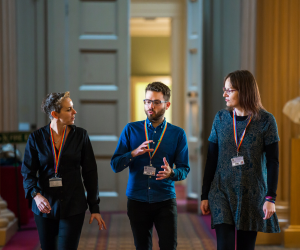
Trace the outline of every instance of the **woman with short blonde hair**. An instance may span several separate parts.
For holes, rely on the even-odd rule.
[[[50,124],[43,127],[30,134],[26,147],[21,171],[24,178],[23,184],[25,192],[26,198],[32,197],[32,209],[37,226],[42,249],[47,250],[60,249],[58,250],[71,249],[77,250],[86,210],[88,206],[91,213],[90,223],[96,218],[100,229],[106,228],[105,223],[100,216],[99,205],[100,201],[99,196],[97,167],[92,147],[87,131],[74,125],[76,112],[73,106],[69,91],[62,93],[54,93],[48,94],[42,103],[41,109],[48,115],[51,120]],[[84,194],[86,189],[87,197]]]

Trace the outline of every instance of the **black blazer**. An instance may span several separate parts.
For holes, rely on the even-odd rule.
[[[61,154],[61,159],[58,171],[58,177],[62,178],[62,187],[49,187],[49,179],[55,176],[54,161],[51,146],[50,123],[48,125],[32,133],[29,137],[26,147],[21,172],[24,178],[23,183],[26,198],[30,198],[33,191],[37,190],[48,200],[52,208],[49,214],[41,213],[37,207],[34,199],[32,202],[32,211],[36,214],[48,218],[56,218],[54,219],[64,218],[84,212],[87,208],[87,203],[91,213],[99,213],[99,206],[100,200],[99,196],[97,167],[92,147],[86,130],[72,125]],[[87,199],[85,195],[84,185],[87,192]]]

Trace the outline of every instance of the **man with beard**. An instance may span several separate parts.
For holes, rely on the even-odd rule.
[[[161,82],[153,82],[147,86],[145,90],[144,109],[147,116],[147,120],[127,124],[121,135],[115,152],[111,161],[111,166],[114,172],[120,172],[129,166],[129,177],[126,194],[128,198],[127,208],[127,212],[130,222],[134,238],[135,248],[143,250],[152,249],[152,230],[154,224],[159,237],[159,245],[161,250],[167,250],[176,249],[177,243],[177,215],[176,196],[174,182],[185,179],[190,170],[188,156],[188,148],[186,136],[184,130],[167,122],[164,116],[165,112],[170,106],[170,88]]]

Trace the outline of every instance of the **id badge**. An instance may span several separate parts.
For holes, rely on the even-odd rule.
[[[61,187],[62,185],[62,178],[54,177],[50,179],[49,180],[49,186],[52,187]]]
[[[243,156],[237,156],[239,157],[235,157],[231,159],[232,163],[232,166],[237,166],[244,165],[244,160]]]
[[[144,169],[144,173],[142,174],[146,175],[155,176],[156,168],[149,166],[145,166]]]

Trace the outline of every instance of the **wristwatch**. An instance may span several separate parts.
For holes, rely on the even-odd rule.
[[[175,175],[174,171],[175,170],[171,169],[172,172],[171,173],[169,177],[169,178],[173,178]]]
[[[34,198],[35,198],[35,197],[39,192],[37,190],[33,190],[31,193],[31,197]]]

